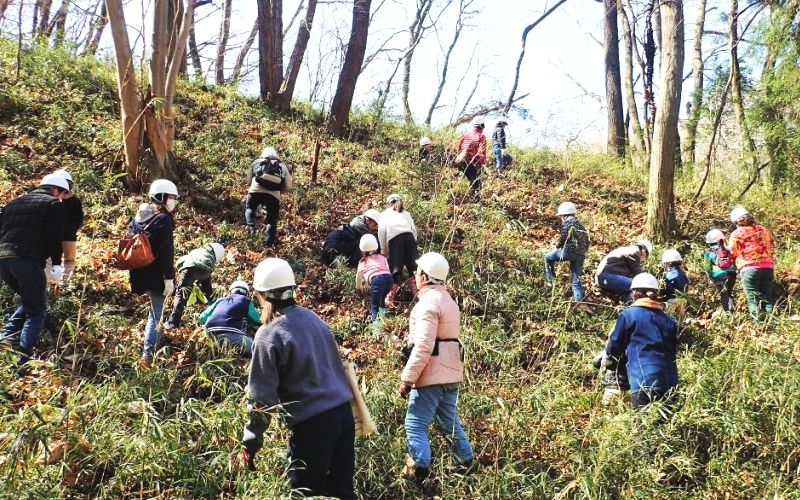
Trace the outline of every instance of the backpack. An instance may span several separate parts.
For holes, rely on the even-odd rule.
[[[254,177],[256,181],[260,186],[272,191],[279,190],[283,190],[285,186],[285,179],[282,164],[277,160],[264,159],[259,165],[254,168]]]
[[[726,270],[732,268],[734,264],[733,258],[730,250],[720,245],[716,251],[715,258],[716,256],[716,266],[721,269]]]
[[[152,250],[147,229],[160,217],[157,215],[136,234],[128,234],[121,239],[118,244],[118,249],[115,258],[115,266],[121,270],[130,270],[142,268],[147,266],[154,262],[156,258]]]

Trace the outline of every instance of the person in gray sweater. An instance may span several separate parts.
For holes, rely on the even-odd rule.
[[[350,403],[352,395],[335,340],[328,325],[313,312],[296,304],[293,293],[295,282],[292,268],[283,259],[269,258],[258,264],[252,285],[261,304],[263,324],[256,334],[253,344],[253,354],[248,382],[250,418],[244,429],[242,458],[248,469],[255,470],[255,455],[263,445],[263,434],[267,427],[270,413],[280,413],[291,430],[288,453],[290,468],[288,475],[292,487],[307,496],[323,496],[344,499],[356,499],[353,483],[355,467],[354,443],[355,425]]]

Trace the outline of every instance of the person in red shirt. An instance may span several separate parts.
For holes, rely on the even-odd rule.
[[[459,140],[457,148],[457,164],[470,182],[470,192],[473,197],[477,198],[481,185],[480,179],[486,160],[486,140],[483,130],[485,125],[482,116],[473,120],[472,127],[470,131],[464,133]]]
[[[730,219],[738,226],[730,236],[729,248],[739,272],[745,293],[749,313],[758,322],[762,311],[768,316],[773,312],[774,294],[773,284],[774,276],[773,237],[765,227],[757,224],[751,214],[744,207],[735,207],[731,213]]]

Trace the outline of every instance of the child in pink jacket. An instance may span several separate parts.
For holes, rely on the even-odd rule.
[[[366,234],[361,237],[359,247],[363,255],[358,264],[356,276],[356,289],[362,289],[369,284],[371,297],[370,306],[370,313],[373,324],[373,330],[377,331],[386,313],[386,297],[394,282],[386,257],[378,252],[378,242],[374,235]]]

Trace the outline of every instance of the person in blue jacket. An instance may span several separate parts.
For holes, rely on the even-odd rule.
[[[690,284],[687,276],[682,268],[682,257],[678,251],[674,249],[666,249],[662,255],[662,264],[666,267],[665,277],[664,300],[669,301],[676,299],[679,293],[684,294],[687,292]]]
[[[663,311],[663,306],[657,299],[659,288],[658,280],[650,273],[641,273],[633,278],[631,289],[634,302],[621,313],[610,335],[605,351],[606,357],[619,360],[623,355],[627,355],[627,371],[631,394],[631,403],[634,408],[641,408],[653,401],[668,398],[678,383],[678,376],[676,360],[677,340],[677,323]]]
[[[239,348],[243,354],[249,357],[252,353],[253,339],[247,335],[248,324],[257,325],[261,324],[260,314],[253,302],[248,296],[249,286],[245,281],[237,280],[232,283],[229,288],[229,295],[219,298],[204,310],[200,316],[200,320],[204,325],[205,330],[211,337]]]

